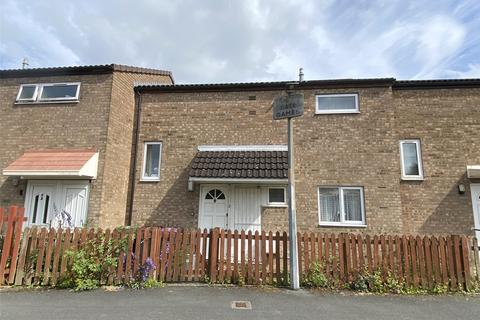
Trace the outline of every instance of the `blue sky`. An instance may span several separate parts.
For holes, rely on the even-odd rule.
[[[391,77],[402,79],[455,78],[480,78],[480,0],[451,1],[441,0],[390,1],[360,0],[353,1],[287,0],[201,0],[132,0],[76,0],[1,0],[0,5],[0,69],[19,68],[23,58],[27,57],[32,67],[117,63],[172,70],[177,81],[182,83],[263,81],[296,79],[299,67],[305,68],[305,79]]]

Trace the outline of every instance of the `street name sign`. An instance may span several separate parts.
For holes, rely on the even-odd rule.
[[[273,105],[273,119],[276,120],[287,118],[290,118],[302,116],[304,112],[304,98],[303,94],[296,93],[286,94],[288,95],[278,97],[274,100]]]

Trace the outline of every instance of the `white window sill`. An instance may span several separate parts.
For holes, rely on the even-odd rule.
[[[143,178],[138,181],[143,182],[159,182],[160,180],[159,178],[153,179],[147,179]]]
[[[366,224],[362,224],[344,223],[328,223],[322,222],[324,223],[319,223],[318,227],[339,227],[358,228],[366,228],[367,226]]]
[[[18,105],[29,105],[48,104],[62,104],[75,103],[79,103],[79,100],[56,100],[58,101],[53,100],[51,101],[16,101],[15,104]]]
[[[270,203],[266,205],[263,205],[263,207],[278,208],[287,208],[288,206],[287,204],[283,203]]]
[[[423,181],[424,179],[424,177],[401,177],[401,180],[404,181]]]
[[[316,115],[333,114],[360,114],[360,111],[356,110],[334,110],[330,111],[316,111],[315,113]]]

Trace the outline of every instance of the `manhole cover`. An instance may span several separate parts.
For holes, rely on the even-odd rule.
[[[232,301],[231,304],[231,308],[234,309],[246,310],[250,310],[252,309],[251,302],[249,301]]]

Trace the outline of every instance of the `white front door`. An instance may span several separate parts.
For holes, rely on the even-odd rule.
[[[472,201],[474,220],[474,226],[476,230],[476,236],[479,241],[480,241],[480,184],[471,184],[471,189]]]
[[[25,204],[25,210],[28,220],[28,225],[51,226],[56,227],[61,225],[63,227],[82,227],[86,223],[86,219],[88,207],[88,181],[82,180],[29,180],[28,183]]]
[[[206,228],[207,230],[214,228],[228,229],[229,208],[227,194],[228,186],[213,186],[205,185],[207,186],[202,186],[201,191],[200,213],[199,226],[202,230]]]
[[[39,183],[35,184],[29,185],[30,190],[27,200],[29,204],[27,208],[28,224],[35,225],[42,225],[44,226],[48,225],[52,217],[53,206],[55,190],[55,184],[49,183]]]

